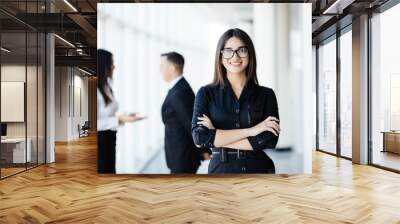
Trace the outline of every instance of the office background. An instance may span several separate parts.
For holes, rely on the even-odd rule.
[[[11,30],[5,29],[0,32],[1,54],[0,58],[1,104],[0,108],[1,114],[0,176],[3,178],[18,173],[45,163],[46,154],[45,149],[45,71],[45,37],[43,33],[33,27],[25,25],[21,23],[15,23],[15,29]],[[21,3],[20,7],[35,13],[38,9]]]
[[[313,46],[313,60],[317,65],[317,84],[318,88],[317,101],[317,140],[316,144],[317,150],[362,163],[366,163],[383,168],[396,171],[400,170],[398,141],[400,126],[400,67],[396,56],[400,49],[396,42],[400,37],[398,30],[394,28],[400,19],[400,5],[396,5],[388,9],[372,11],[365,24],[344,22],[340,30],[330,35],[320,35],[327,37],[317,40]],[[357,136],[353,136],[354,128],[352,123],[360,117],[364,132],[365,140],[369,142],[363,146],[364,154],[354,150],[353,144],[359,140]],[[352,102],[357,91],[364,91],[368,96],[362,104],[369,109],[360,111],[365,117],[361,116],[358,112],[353,110],[353,106],[359,102]],[[353,61],[363,57],[368,67],[368,82],[366,76],[361,79],[353,77],[358,71],[358,65]],[[364,27],[368,35],[365,43],[358,40],[360,33],[360,27]],[[358,82],[362,82],[361,89],[354,88]],[[359,53],[359,49],[363,47],[370,50]],[[369,55],[369,60],[363,55]],[[352,53],[355,48],[356,54]]]
[[[267,152],[277,165],[277,172],[290,173],[311,173],[311,152],[315,130],[313,115],[315,110],[314,103],[315,90],[311,65],[311,44],[310,8],[310,4],[185,4],[112,4],[100,3],[98,7],[98,47],[111,51],[114,55],[116,68],[114,74],[114,91],[120,106],[120,113],[138,112],[149,117],[144,121],[126,125],[119,129],[117,137],[117,173],[168,173],[163,156],[163,139],[164,127],[161,120],[161,105],[167,92],[167,84],[163,82],[159,69],[160,54],[172,50],[179,52],[186,57],[184,75],[196,93],[199,88],[212,80],[215,49],[218,39],[223,32],[232,27],[239,27],[250,34],[255,44],[258,63],[258,73],[260,84],[273,88],[277,94],[282,130],[278,147],[292,147],[292,152]],[[200,167],[199,173],[206,173],[206,163]]]
[[[55,82],[57,76],[63,76],[62,85],[73,87],[72,74],[77,75],[77,68],[91,68],[94,76],[96,66],[97,2],[114,2],[117,0],[0,0],[0,47],[4,48],[0,53],[1,78],[7,71],[17,75],[13,78],[30,86],[22,111],[28,115],[24,122],[1,122],[8,125],[6,138],[15,138],[12,125],[19,125],[29,131],[22,134],[24,139],[45,137],[46,155],[39,153],[39,160],[45,156],[47,164],[33,169],[26,162],[20,170],[29,170],[17,175],[8,168],[0,168],[0,222],[9,223],[44,222],[119,222],[162,222],[169,223],[192,222],[209,222],[217,220],[221,223],[262,221],[267,222],[285,222],[330,223],[398,223],[400,219],[400,177],[399,131],[391,133],[390,129],[396,129],[396,117],[400,95],[396,76],[400,71],[398,66],[400,5],[398,0],[367,0],[359,1],[337,0],[307,0],[298,2],[312,2],[312,32],[314,52],[313,67],[317,87],[328,86],[330,88],[316,88],[315,122],[309,123],[308,128],[317,127],[316,147],[318,151],[313,151],[313,175],[236,176],[220,178],[189,177],[181,178],[156,178],[145,175],[115,177],[98,175],[96,171],[96,133],[84,138],[68,140],[54,144],[55,130],[62,127],[55,123],[56,116],[68,116],[68,110],[59,114],[54,111],[61,105],[58,97],[54,97],[59,84]],[[322,152],[326,147],[318,147],[318,140],[333,139],[332,155]],[[71,102],[67,106],[72,113],[74,94],[66,94],[62,102]],[[8,69],[12,65],[7,62],[12,56],[18,56],[18,69]],[[34,36],[39,35],[39,46],[32,45],[30,30],[36,29]],[[0,154],[9,156],[9,148],[0,146]],[[8,101],[11,92],[0,86],[1,90],[9,93],[0,97]],[[175,197],[179,194],[197,198],[194,202],[184,197]],[[96,98],[89,98],[88,112]],[[328,50],[334,57],[321,56]],[[31,59],[39,58],[39,63],[32,63]],[[57,71],[58,66],[71,67]],[[351,135],[343,134],[351,127]],[[352,122],[347,117],[350,110]],[[35,107],[35,95],[39,107]],[[345,151],[351,142],[351,150]],[[45,95],[41,92],[43,84]],[[64,41],[53,34],[63,37]]]

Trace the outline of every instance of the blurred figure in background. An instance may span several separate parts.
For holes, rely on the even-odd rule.
[[[97,158],[97,167],[98,173],[115,173],[115,160],[116,132],[119,126],[128,123],[143,119],[145,118],[134,115],[121,115],[117,116],[116,113],[118,109],[118,104],[115,99],[110,83],[113,77],[113,71],[115,67],[113,61],[113,56],[111,52],[105,50],[99,49],[97,54],[98,64],[98,70],[97,107],[97,136],[98,143],[97,147],[98,151]]]
[[[168,53],[161,54],[161,62],[160,69],[165,81],[169,83],[169,91],[162,106],[162,119],[165,126],[165,150],[167,165],[171,172],[172,173],[195,173],[200,165],[200,160],[209,159],[210,151],[209,149],[198,149],[194,144],[191,133],[191,121],[193,113],[193,109],[195,96],[191,87],[183,76],[184,60],[183,56],[175,52],[170,52]]]

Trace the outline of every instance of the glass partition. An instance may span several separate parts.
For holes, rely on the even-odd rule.
[[[26,43],[27,39],[25,31],[21,32],[3,32],[1,35],[1,84],[1,122],[2,126],[1,155],[2,166],[1,175],[4,177],[26,170],[26,162],[30,162],[31,156],[31,151],[27,150],[27,142],[26,107],[25,103],[26,97],[26,89],[27,68],[26,64],[27,58],[27,52]]]
[[[38,124],[38,104],[37,100],[38,96],[38,90],[37,86],[38,82],[38,65],[37,67],[38,59],[38,55],[37,57],[38,50],[37,48],[38,36],[36,32],[27,32],[27,53],[28,51],[27,60],[27,77],[26,86],[27,96],[26,100],[27,122],[27,151],[30,152],[28,155],[27,167],[29,168],[33,167],[37,165],[38,155],[37,151],[38,147],[37,135],[38,129],[37,130]]]
[[[45,46],[46,42],[44,34],[32,27],[17,20],[11,16],[0,12],[0,37],[1,55],[0,59],[1,103],[0,107],[1,115],[0,174],[0,178],[4,178],[37,166],[37,165],[45,163],[45,70],[45,61],[46,57]],[[17,13],[41,13],[45,10],[43,9],[44,1],[36,1],[28,2],[28,6],[25,1],[19,1],[17,5],[13,2],[1,2],[0,6],[11,7],[15,8]]]
[[[327,152],[336,154],[336,84],[336,39],[319,46],[318,51],[318,121],[318,149]]]

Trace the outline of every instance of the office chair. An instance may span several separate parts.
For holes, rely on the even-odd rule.
[[[89,135],[89,131],[90,127],[89,121],[85,121],[85,122],[80,128],[80,125],[78,124],[79,138],[82,137],[87,137]]]

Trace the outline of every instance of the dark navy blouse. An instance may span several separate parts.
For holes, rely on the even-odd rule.
[[[241,93],[239,99],[237,99],[227,78],[225,76],[225,85],[209,85],[201,87],[195,98],[194,111],[192,119],[192,136],[195,144],[207,148],[215,148],[214,144],[215,134],[217,129],[230,130],[235,129],[248,128],[254,126],[265,119],[269,116],[273,116],[279,119],[278,107],[275,94],[272,89],[258,85],[252,80],[248,81]],[[265,131],[257,135],[248,137],[249,142],[254,150],[261,150],[275,147],[279,138],[269,131]],[[197,124],[198,120],[203,114],[207,115],[211,120],[215,129],[209,129],[203,125]]]

